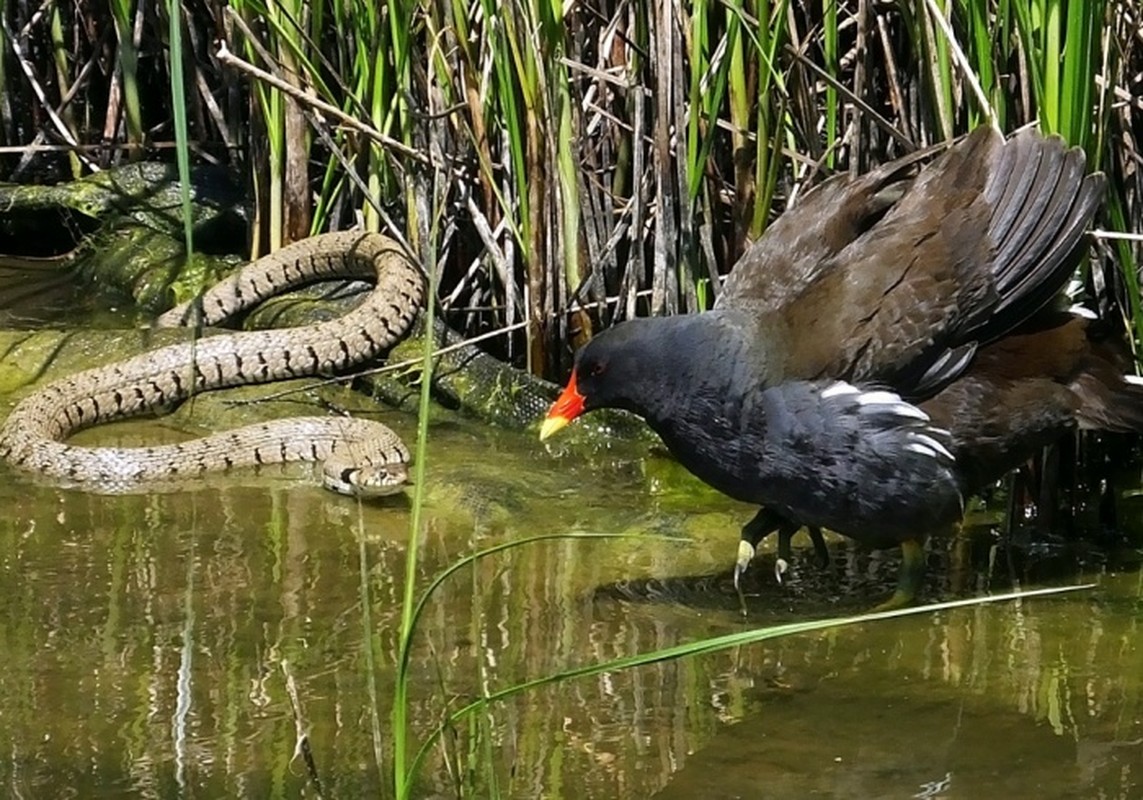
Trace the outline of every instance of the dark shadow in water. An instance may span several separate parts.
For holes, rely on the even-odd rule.
[[[936,602],[1011,591],[1024,587],[1071,584],[1087,580],[1095,572],[1125,573],[1139,570],[1143,553],[1123,536],[1103,540],[1107,547],[1087,540],[1036,532],[1029,527],[1019,527],[1007,541],[993,528],[981,525],[956,537],[931,540],[927,546],[928,560],[920,602]],[[747,622],[839,616],[864,613],[893,593],[901,557],[898,549],[871,550],[837,536],[829,543],[831,562],[824,570],[815,564],[811,547],[796,547],[790,568],[779,583],[774,571],[775,557],[773,551],[759,553],[741,580],[747,604]],[[619,581],[597,587],[596,598],[639,603],[672,603],[698,610],[735,613],[741,608],[730,568],[711,574],[698,574]],[[727,565],[732,565],[734,538],[728,532]]]

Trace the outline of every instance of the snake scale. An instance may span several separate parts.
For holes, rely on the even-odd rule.
[[[63,441],[72,433],[95,424],[168,408],[201,391],[301,377],[334,375],[387,349],[405,333],[418,311],[424,290],[423,276],[395,242],[377,233],[337,232],[305,239],[253,262],[211,288],[202,298],[202,324],[214,325],[261,302],[265,297],[317,281],[345,277],[367,278],[376,284],[362,304],[335,319],[301,327],[221,334],[153,350],[126,360],[90,369],[53,381],[19,402],[0,429],[0,458],[18,469],[94,490],[119,491],[137,484],[211,472],[237,466],[296,461],[322,461],[323,485],[345,494],[379,495],[399,491],[407,480],[408,451],[397,435],[379,422],[342,417],[294,417],[242,427],[177,444],[134,448],[73,446]],[[194,307],[188,303],[168,311],[156,322],[160,326],[180,326],[193,319]]]

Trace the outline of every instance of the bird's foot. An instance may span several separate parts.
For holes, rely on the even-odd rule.
[[[783,575],[789,570],[789,565],[786,559],[781,557],[776,558],[774,573],[777,583],[780,584],[783,582]]]
[[[745,540],[739,540],[736,562],[734,572],[734,580],[735,588],[739,589],[741,575],[746,571],[756,554],[756,550],[754,546]]]
[[[755,555],[756,551],[754,546],[745,540],[740,540],[738,547],[737,557],[733,575],[733,583],[740,602],[740,606],[743,616],[747,616],[745,597],[741,587],[741,577],[748,567]]]
[[[877,613],[901,609],[912,605],[916,599],[915,593],[904,591],[897,589],[890,598],[872,608],[869,613]]]

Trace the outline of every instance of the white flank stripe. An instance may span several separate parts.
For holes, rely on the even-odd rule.
[[[935,458],[939,455],[936,450],[917,442],[910,442],[905,447],[906,450],[920,454],[929,457]]]
[[[857,394],[858,390],[853,386],[844,381],[840,381],[830,385],[821,392],[821,398],[827,398],[847,394]]]
[[[885,406],[885,410],[898,416],[927,422],[929,418],[927,414],[917,407],[902,400],[898,395],[883,391],[861,393],[857,398],[858,404],[864,407]]]
[[[926,434],[918,433],[912,436],[912,441],[910,448],[920,447],[930,452],[935,456],[939,455],[953,461],[952,453],[940,442]]]

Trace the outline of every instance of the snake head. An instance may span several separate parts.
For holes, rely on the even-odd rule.
[[[336,419],[339,437],[324,458],[321,470],[324,487],[344,495],[362,497],[379,497],[400,493],[408,483],[410,455],[395,433],[379,423],[369,420],[349,418]]]
[[[366,497],[379,497],[391,495],[401,492],[408,483],[408,475],[407,464],[402,462],[385,463],[360,465],[332,471],[323,469],[323,485],[328,489],[344,495]]]

